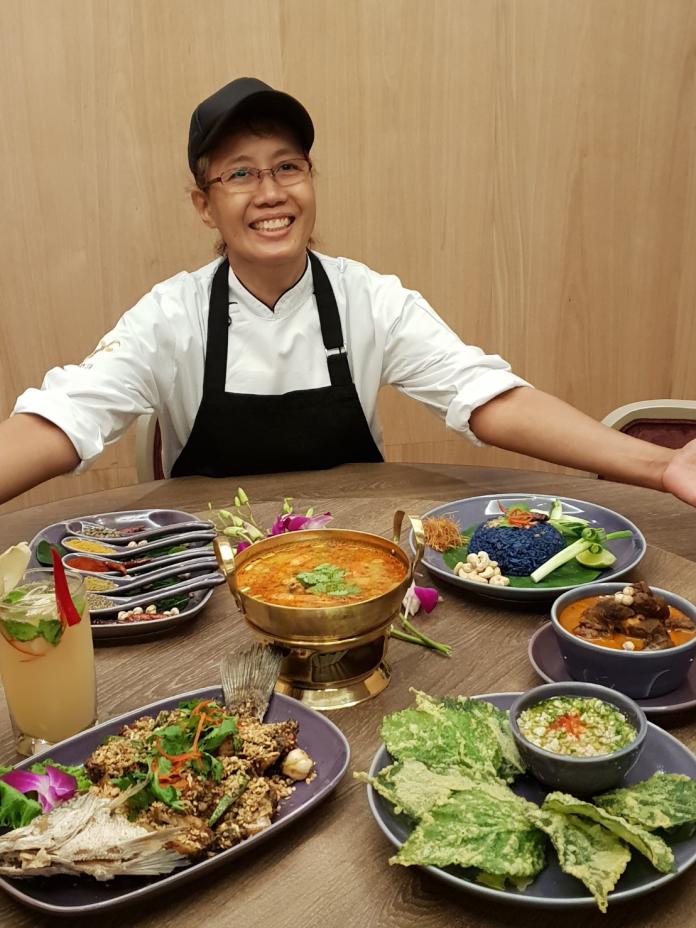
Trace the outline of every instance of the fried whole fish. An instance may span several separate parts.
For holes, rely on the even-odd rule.
[[[98,880],[107,880],[117,875],[154,875],[168,873],[187,862],[186,858],[167,847],[183,830],[175,826],[152,831],[127,819],[122,810],[125,802],[136,790],[127,790],[115,799],[108,799],[86,793],[56,807],[50,813],[36,817],[29,825],[15,829],[0,838],[0,875],[11,877],[51,876],[61,874],[90,874]]]

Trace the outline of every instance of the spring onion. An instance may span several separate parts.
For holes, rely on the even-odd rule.
[[[593,553],[598,555],[605,546],[605,541],[621,538],[631,537],[632,532],[628,530],[609,533],[607,534],[603,528],[597,528],[585,527],[582,531],[579,539],[556,554],[530,574],[531,578],[536,584],[559,567],[576,557],[579,553],[592,549]]]

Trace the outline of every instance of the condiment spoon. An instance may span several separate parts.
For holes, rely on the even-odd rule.
[[[121,598],[97,593],[91,594],[102,599],[110,601],[111,605],[98,608],[90,608],[90,614],[95,617],[119,611],[129,611],[140,606],[145,607],[158,601],[198,590],[211,588],[223,582],[224,578],[221,574],[215,573],[192,578],[186,581],[143,594]]]
[[[78,519],[65,522],[66,531],[70,535],[81,537],[88,540],[121,546],[126,545],[131,541],[136,541],[174,534],[178,534],[184,531],[194,531],[209,532],[215,528],[210,521],[194,520],[144,528],[137,531],[119,534],[118,529],[114,529],[114,534],[108,535],[109,527]]]
[[[210,558],[203,558],[182,563],[171,564],[160,569],[134,577],[128,576],[111,576],[106,577],[100,574],[88,574],[108,581],[116,585],[112,590],[93,590],[89,591],[99,594],[103,593],[108,597],[125,595],[160,580],[175,576],[203,573],[212,574],[211,567],[217,566],[215,560]]]

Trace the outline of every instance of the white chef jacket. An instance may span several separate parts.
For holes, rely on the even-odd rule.
[[[19,397],[12,413],[37,413],[62,429],[73,443],[82,462],[76,471],[86,469],[109,443],[116,441],[138,415],[155,410],[161,426],[164,470],[168,475],[191,434],[202,396],[210,289],[219,259],[193,272],[182,272],[158,284],[121,318],[82,364],[52,369],[46,374],[41,389],[29,388]],[[369,428],[378,447],[383,450],[382,434],[376,401],[380,386],[390,384],[434,410],[448,426],[480,444],[467,425],[472,410],[510,388],[530,385],[512,373],[505,360],[463,343],[419,293],[404,288],[396,276],[379,274],[353,260],[319,255],[336,297],[350,369]],[[329,386],[330,382],[309,263],[300,281],[281,296],[272,311],[248,291],[229,268],[230,315],[226,384],[227,392],[270,395]],[[234,431],[234,421],[219,425]],[[244,435],[237,436],[243,450]]]

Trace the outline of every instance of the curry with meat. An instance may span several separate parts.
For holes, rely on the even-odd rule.
[[[407,566],[396,553],[366,542],[351,540],[328,539],[305,541],[284,545],[274,550],[251,559],[238,569],[237,581],[240,592],[266,603],[284,606],[306,608],[321,608],[367,601],[394,589],[406,578]]]
[[[639,581],[614,594],[584,598],[568,604],[559,614],[559,622],[566,631],[594,644],[614,649],[630,651],[646,651],[661,650],[682,645],[692,640],[696,634],[696,628],[690,618],[659,596],[655,595],[644,581]]]

